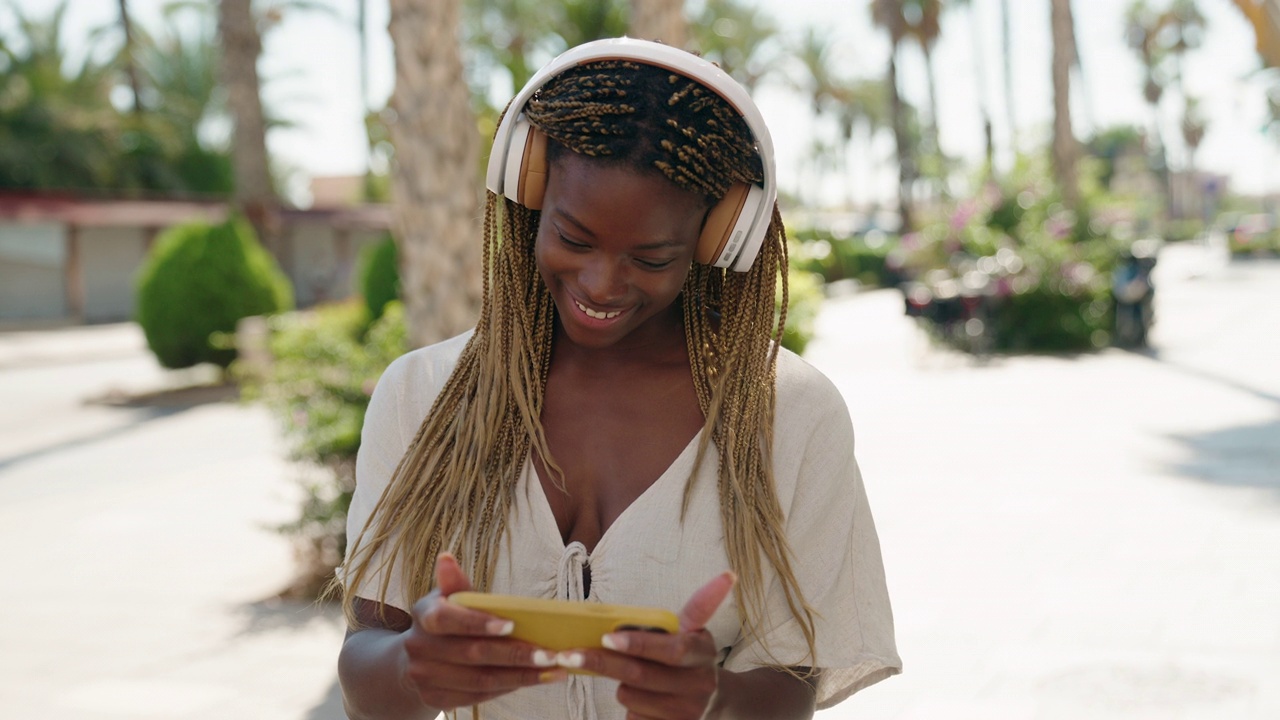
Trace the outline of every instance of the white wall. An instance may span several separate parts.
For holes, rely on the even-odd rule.
[[[63,274],[66,250],[62,226],[55,224],[18,224],[0,223],[0,320],[29,319],[45,320],[62,318],[68,314]]]

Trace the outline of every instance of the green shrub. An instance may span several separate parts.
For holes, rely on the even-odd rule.
[[[263,402],[283,425],[293,459],[324,468],[322,475],[304,475],[302,505],[297,519],[278,528],[298,540],[304,566],[298,594],[316,594],[345,553],[345,520],[355,482],[355,462],[369,399],[385,367],[408,349],[403,307],[397,300],[386,305],[382,317],[370,325],[366,307],[357,300],[279,316],[271,320],[269,346],[273,361],[264,376],[243,373],[244,398]]]
[[[810,228],[794,232],[790,235],[795,242],[792,252],[795,265],[801,269],[818,274],[827,283],[853,278],[866,287],[886,287],[896,285],[899,279],[897,275],[887,264],[887,259],[897,244],[896,239],[880,233],[869,233],[865,236],[849,237],[837,237],[828,231]]]
[[[361,254],[359,275],[360,287],[370,318],[375,320],[380,318],[386,305],[395,300],[399,299],[400,283],[397,248],[394,239],[388,234],[382,240],[363,249]]]
[[[789,304],[786,322],[781,342],[784,347],[798,354],[802,354],[815,333],[815,322],[822,302],[824,298],[821,278],[813,273],[792,267],[788,273]]]
[[[269,254],[258,244],[251,227],[243,219],[233,218],[219,225],[192,223],[174,227],[160,236],[141,269],[137,282],[137,319],[155,356],[164,367],[184,368],[208,361],[225,368],[235,359],[235,350],[211,342],[211,335],[233,332],[238,321],[244,317],[274,313],[293,308],[293,288]]]

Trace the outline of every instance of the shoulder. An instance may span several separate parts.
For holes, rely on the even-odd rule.
[[[858,478],[854,455],[854,433],[848,408],[838,388],[826,375],[790,351],[781,350],[778,360],[772,449],[776,492],[785,511],[789,512],[794,502],[805,496],[816,502],[829,502],[829,493],[845,489]]]
[[[417,389],[435,384],[442,386],[452,372],[463,350],[473,334],[472,329],[464,333],[444,341],[412,350],[400,356],[388,366],[379,383],[386,383],[400,387],[408,385]]]
[[[472,330],[453,338],[407,352],[392,362],[379,379],[370,404],[370,415],[392,415],[402,428],[416,428],[428,411],[455,368],[459,358],[472,335]]]
[[[792,351],[782,348],[778,354],[776,381],[776,416],[775,431],[788,430],[836,420],[848,424],[848,409],[844,398],[837,387],[826,375]]]

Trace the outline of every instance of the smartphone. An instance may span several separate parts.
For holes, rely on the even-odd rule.
[[[514,628],[511,637],[554,651],[578,648],[600,648],[602,636],[610,632],[635,630],[674,633],[680,628],[678,618],[669,611],[655,608],[545,599],[467,591],[451,594],[447,601],[514,621]]]

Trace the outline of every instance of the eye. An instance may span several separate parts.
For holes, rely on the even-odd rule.
[[[590,248],[586,244],[575,241],[568,238],[564,234],[557,230],[557,235],[562,244],[572,249],[579,250],[584,250]]]
[[[660,270],[669,267],[675,260],[671,259],[659,261],[636,258],[636,262],[643,268],[651,270]]]

